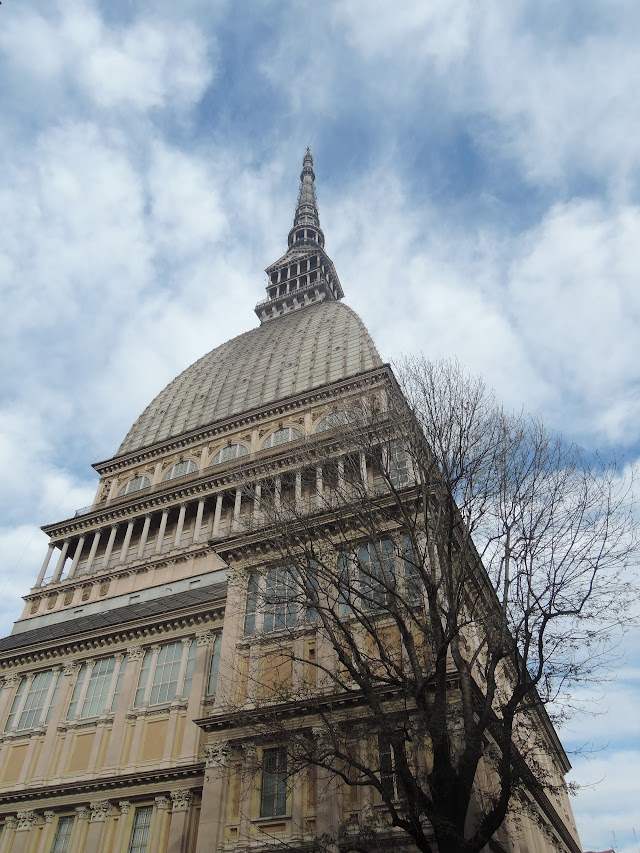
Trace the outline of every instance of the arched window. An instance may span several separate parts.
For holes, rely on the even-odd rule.
[[[174,464],[164,475],[162,478],[162,483],[197,471],[198,467],[196,462],[192,460],[184,460]]]
[[[140,475],[127,482],[119,491],[117,495],[118,497],[130,494],[139,490],[149,487],[151,482],[149,477],[144,475]]]
[[[245,445],[234,443],[221,448],[212,458],[209,463],[209,467],[217,465],[248,455],[248,449]]]
[[[277,430],[269,435],[262,445],[264,449],[276,447],[282,444],[300,439],[304,436],[301,431],[293,427],[286,427]]]
[[[354,423],[358,421],[358,414],[353,411],[337,411],[329,414],[322,418],[317,425],[316,429],[316,433],[320,433],[331,430],[337,429]]]

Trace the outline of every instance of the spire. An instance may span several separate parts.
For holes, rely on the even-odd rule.
[[[300,176],[300,186],[293,226],[288,235],[288,250],[280,259],[267,268],[267,298],[257,304],[255,311],[262,323],[316,303],[326,301],[337,301],[343,298],[343,292],[334,265],[324,250],[325,238],[319,223],[312,155],[308,146],[303,159],[303,167]]]
[[[313,170],[313,159],[310,147],[307,146],[305,155],[303,161],[303,167],[300,177],[300,187],[299,191],[296,211],[294,219],[294,227],[302,225],[314,225],[318,228],[320,227],[315,188],[315,174]]]

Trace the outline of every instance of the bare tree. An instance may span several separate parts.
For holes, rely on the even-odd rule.
[[[270,636],[279,649],[263,670],[251,723],[257,736],[286,743],[289,774],[315,773],[319,784],[342,784],[353,802],[353,819],[342,824],[342,849],[374,851],[377,844],[397,849],[404,838],[422,851],[477,851],[504,838],[505,821],[524,808],[534,811],[567,849],[578,849],[561,816],[568,763],[551,724],[576,709],[575,687],[603,676],[627,619],[632,589],[627,571],[638,545],[631,506],[632,480],[613,462],[585,452],[549,431],[539,419],[505,412],[481,381],[467,376],[456,363],[405,360],[385,382],[348,400],[337,398],[322,430],[291,458],[291,470],[265,476],[252,500],[267,534],[266,553],[248,574],[245,634]],[[224,544],[221,553],[243,550],[240,535]]]

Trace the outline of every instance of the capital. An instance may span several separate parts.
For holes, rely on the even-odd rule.
[[[109,813],[111,804],[108,800],[103,800],[99,801],[90,802],[91,816],[91,822],[101,822],[105,821]]]
[[[181,789],[176,791],[172,791],[170,794],[173,806],[173,812],[183,812],[189,810],[193,797],[192,791],[185,789]]]
[[[230,745],[225,741],[204,746],[205,762],[207,768],[221,768],[226,767],[230,756]]]

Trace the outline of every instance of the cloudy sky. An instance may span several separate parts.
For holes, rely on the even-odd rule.
[[[636,0],[405,0],[324,0],[323,4],[297,0],[5,0],[0,8],[0,284],[3,313],[0,418],[2,628],[8,633],[47,548],[39,525],[63,518],[92,501],[96,480],[89,463],[110,457],[139,412],[172,377],[210,348],[256,324],[252,306],[264,296],[264,268],[285,249],[304,146],[313,148],[322,225],[349,304],[361,314],[385,359],[422,350],[432,357],[453,356],[485,377],[506,403],[544,414],[551,425],[584,445],[632,462],[640,455],[640,361],[638,347],[640,304],[640,52],[640,6]],[[591,738],[600,749],[589,761],[575,758],[574,779],[591,784],[573,802],[585,847],[638,851],[633,829],[640,835],[639,640],[626,642],[627,663],[600,703],[601,716],[580,720],[563,736],[570,748]]]

